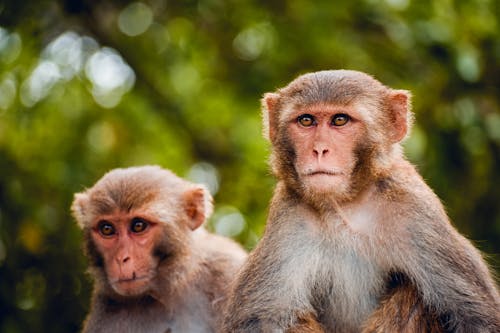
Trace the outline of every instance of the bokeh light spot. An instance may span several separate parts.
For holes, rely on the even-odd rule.
[[[250,61],[257,59],[263,52],[271,47],[273,43],[273,31],[271,25],[268,23],[261,23],[242,30],[235,38],[233,42],[233,48],[240,59]]]
[[[140,2],[136,2],[129,5],[122,10],[119,15],[118,20],[118,26],[120,30],[125,34],[129,36],[137,36],[145,32],[149,27],[152,23],[153,19],[153,15],[152,11],[149,6]]]
[[[42,246],[44,239],[41,228],[37,225],[31,222],[27,222],[22,224],[19,230],[19,239],[26,250],[32,253],[36,254],[42,252]]]
[[[213,223],[216,233],[223,236],[230,237],[234,237],[238,235],[245,229],[246,225],[245,219],[241,213],[238,209],[232,206],[224,206],[216,210],[213,219]]]
[[[22,49],[22,41],[20,37],[17,33],[13,33],[9,34],[6,30],[0,27],[0,60],[6,63],[10,63],[16,60],[20,53]]]
[[[100,153],[104,153],[108,151],[113,148],[116,142],[116,137],[115,132],[113,127],[110,123],[106,122],[101,122],[95,124],[91,126],[87,133],[87,141],[92,149],[96,152]]]
[[[8,76],[4,78],[4,80],[0,82],[0,111],[8,109],[12,104],[15,98],[17,89],[15,79],[13,75],[8,75]]]
[[[110,48],[105,47],[93,54],[88,61],[86,67],[86,75],[93,84],[92,93],[97,103],[105,107],[114,107],[120,102],[122,95],[131,89],[135,81],[135,75],[132,69],[124,62],[122,58],[117,52]]]
[[[206,185],[212,195],[214,195],[218,192],[219,188],[219,175],[217,169],[212,164],[205,162],[200,162],[193,165],[190,169],[187,176],[188,179],[194,182],[199,183]]]
[[[458,54],[456,65],[458,71],[460,75],[465,81],[472,82],[476,82],[480,77],[481,72],[480,63],[477,52],[473,49],[469,49],[463,50]]]
[[[46,97],[54,85],[58,82],[61,77],[61,74],[58,66],[54,62],[46,60],[42,60],[35,69],[27,80],[22,83],[20,94],[21,92],[21,101],[26,107],[31,107],[37,103],[37,102]]]
[[[200,76],[196,68],[191,65],[187,64],[178,64],[173,66],[170,70],[170,80],[176,92],[184,96],[189,96],[193,94],[197,93],[201,85]]]

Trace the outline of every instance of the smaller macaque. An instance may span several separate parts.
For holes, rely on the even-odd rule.
[[[89,260],[89,270],[94,279],[94,288],[90,312],[85,321],[83,332],[93,332],[204,333],[217,331],[222,308],[225,302],[227,288],[238,269],[246,258],[246,252],[233,241],[207,232],[202,226],[212,211],[212,197],[202,185],[192,183],[178,177],[171,172],[156,166],[145,166],[111,170],[91,188],[75,195],[71,210],[79,226],[83,229],[86,254]]]

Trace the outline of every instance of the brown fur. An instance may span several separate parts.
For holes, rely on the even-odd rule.
[[[263,101],[264,130],[272,145],[270,164],[278,182],[271,204],[265,233],[234,282],[224,322],[224,332],[293,332],[314,327],[319,332],[355,333],[362,332],[500,332],[500,297],[495,283],[479,251],[451,225],[440,201],[402,154],[400,143],[408,133],[413,119],[410,109],[410,92],[388,88],[370,76],[360,72],[340,70],[311,73],[301,76],[277,92],[265,94]],[[331,121],[336,114],[347,114],[350,120],[343,126],[335,127]],[[304,114],[313,117],[314,124],[306,127],[298,121]]]
[[[286,333],[323,333],[324,331],[323,327],[319,323],[316,318],[314,314],[310,313],[306,315],[297,315],[297,322],[295,326],[290,328],[286,330]]]
[[[397,281],[389,294],[384,297],[379,306],[371,315],[365,324],[362,333],[384,333],[388,332],[409,333],[423,332],[432,333],[442,333],[444,330],[436,313],[425,307],[419,294],[415,287],[407,282],[401,281]]]
[[[90,312],[84,324],[83,332],[147,332],[170,333],[182,332],[205,333],[217,331],[228,285],[247,254],[233,241],[207,232],[200,226],[212,212],[211,196],[203,186],[186,181],[159,167],[147,166],[124,169],[116,169],[108,173],[91,188],[75,195],[72,211],[79,225],[83,228],[86,254],[89,259],[89,270],[95,281]],[[149,222],[148,230],[141,234],[134,234],[127,228],[137,216]],[[99,233],[99,225],[104,220],[112,223],[119,232],[111,237],[102,237]],[[116,283],[116,276],[124,276],[133,280],[124,287]],[[146,282],[135,282],[135,277],[140,275],[147,276]]]

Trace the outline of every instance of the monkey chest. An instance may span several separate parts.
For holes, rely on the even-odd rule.
[[[112,332],[135,333],[139,332],[162,333],[181,333],[185,332],[194,333],[206,333],[213,332],[213,315],[206,310],[211,307],[202,300],[197,302],[190,301],[177,304],[174,313],[168,313],[162,305],[156,302],[147,304],[138,303],[136,304],[123,305],[120,309],[109,308],[104,311],[105,315],[103,318],[99,318],[93,322],[87,331],[90,332]],[[200,300],[200,297],[194,299]]]
[[[118,332],[129,333],[140,332],[173,333],[171,330],[171,323],[168,319],[168,315],[160,304],[143,304],[138,302],[138,304],[121,305],[119,309],[112,307],[106,307],[102,314],[95,315],[95,319],[91,314],[91,319],[87,327],[83,332]]]
[[[329,328],[330,332],[359,332],[362,324],[376,308],[380,297],[385,288],[384,271],[366,252],[361,249],[355,238],[346,238],[344,234],[342,238],[334,236],[324,242],[317,242],[315,246],[307,246],[304,242],[301,252],[302,263],[295,266],[299,268],[295,276],[301,277],[303,291],[307,289],[310,303],[322,324]]]

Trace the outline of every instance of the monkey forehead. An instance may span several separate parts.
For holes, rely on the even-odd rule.
[[[156,222],[167,224],[172,223],[179,220],[179,216],[183,216],[181,213],[182,209],[180,204],[166,204],[163,202],[158,201],[150,205],[152,206],[147,207],[146,214],[150,217]]]
[[[114,169],[106,174],[90,189],[87,192],[91,206],[96,214],[110,214],[118,210],[127,212],[136,209],[143,208],[154,203],[160,203],[166,206],[176,206],[177,202],[185,190],[193,185],[189,182],[185,181],[168,170],[155,166],[143,166],[120,169]]]
[[[323,102],[341,104],[347,105],[360,98],[378,100],[380,99],[380,94],[386,92],[388,88],[371,76],[362,72],[350,70],[330,70],[304,74],[298,77],[285,87],[279,90],[279,94],[292,104],[303,105],[313,104]]]

